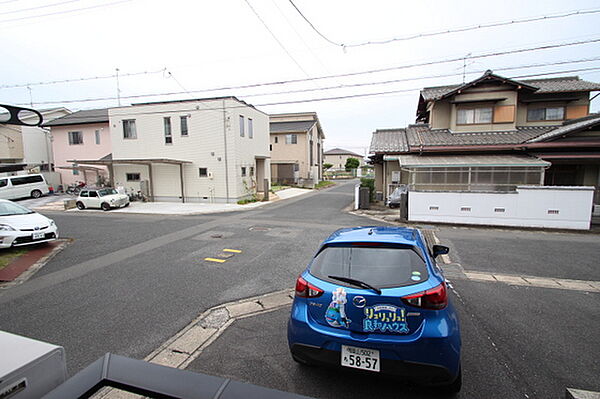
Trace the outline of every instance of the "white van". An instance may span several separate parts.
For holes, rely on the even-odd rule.
[[[14,199],[30,197],[34,198],[38,198],[49,193],[49,188],[42,174],[31,174],[29,175],[23,175],[4,177],[0,177],[0,199]]]

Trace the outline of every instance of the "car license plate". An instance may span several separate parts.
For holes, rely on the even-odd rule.
[[[41,232],[34,232],[32,235],[32,239],[34,240],[41,239],[45,238],[45,233]]]
[[[343,366],[378,372],[380,371],[380,359],[378,350],[342,345],[341,356],[341,365]]]

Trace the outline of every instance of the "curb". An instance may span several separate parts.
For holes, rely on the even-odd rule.
[[[218,305],[206,310],[185,327],[143,359],[148,362],[178,369],[184,369],[193,361],[229,327],[237,320],[277,310],[292,304],[294,290],[287,289]],[[112,399],[135,398],[140,397],[111,388],[95,394],[94,398],[99,399],[108,398]]]
[[[0,282],[0,290],[7,289],[25,282],[30,278],[55,256],[61,251],[69,244],[74,240],[70,239],[60,239],[60,238],[56,241],[61,243],[53,248],[50,252],[39,259],[30,266],[16,278],[12,281],[8,282]]]

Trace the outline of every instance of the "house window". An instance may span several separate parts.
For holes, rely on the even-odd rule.
[[[123,138],[126,139],[137,139],[137,136],[135,119],[130,119],[132,120],[124,120],[122,121],[123,125]]]
[[[199,177],[208,177],[208,169],[206,168],[199,168]]]
[[[493,111],[492,107],[482,107],[478,108],[461,108],[457,110],[457,124],[461,125],[468,124],[477,124],[492,123]]]
[[[290,134],[286,135],[286,144],[297,144],[297,135],[295,134]]]
[[[172,144],[173,141],[172,138],[171,120],[170,117],[165,117],[163,118],[164,124],[164,128],[165,144]]]
[[[83,144],[83,135],[81,131],[71,131],[73,132],[68,132],[68,135],[69,145],[78,145]]]
[[[255,167],[251,166],[249,172],[250,176],[254,176],[254,168]]]
[[[250,118],[248,118],[248,136],[251,140],[253,137],[253,120]]]
[[[100,144],[100,130],[95,130],[95,144],[98,145]]]
[[[74,163],[72,164],[73,170],[72,169],[73,175],[79,175],[78,165],[77,163]]]
[[[187,116],[181,116],[180,118],[181,136],[188,136],[188,127]]]
[[[274,143],[278,143],[278,136],[275,136],[274,139]]]
[[[272,151],[272,144],[269,145],[270,151]]]
[[[246,175],[246,167],[241,167],[241,173],[242,177],[245,177]]]
[[[564,120],[565,112],[565,107],[546,107],[544,108],[534,108],[528,109],[527,120],[530,121],[557,121]]]
[[[140,173],[126,173],[126,180],[129,181],[136,182],[141,180],[140,175]]]
[[[240,115],[239,117],[239,121],[240,137],[244,137],[245,135],[244,118],[244,116]]]

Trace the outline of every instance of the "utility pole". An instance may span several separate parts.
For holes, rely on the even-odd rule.
[[[116,68],[116,76],[117,92],[118,106],[121,106],[120,94],[119,77],[119,68]]]
[[[229,203],[229,186],[228,165],[227,142],[227,116],[225,104],[225,99],[223,99],[222,102],[223,113],[224,145],[224,156],[225,172],[226,194],[226,202]]]
[[[463,59],[463,73],[462,77],[463,79],[462,83],[464,84],[466,80],[466,65],[467,67],[466,61],[468,58],[472,53],[467,53]]]

